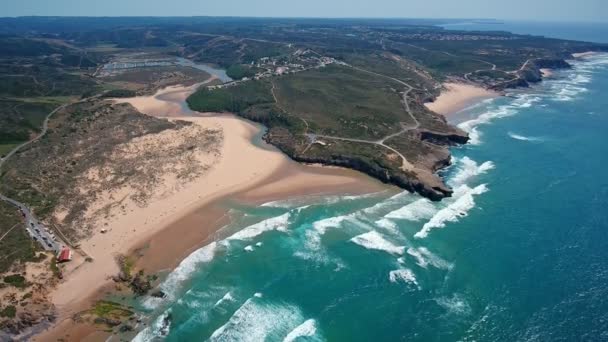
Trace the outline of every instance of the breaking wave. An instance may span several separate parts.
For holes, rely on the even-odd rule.
[[[235,300],[230,291],[229,291],[220,299],[214,304],[214,307],[220,306],[222,304],[226,302],[230,302]]]
[[[183,282],[191,277],[193,273],[199,269],[201,264],[212,261],[218,248],[218,244],[215,242],[211,242],[211,243],[195,251],[183,260],[179,264],[160,285],[161,290],[166,294],[169,299],[173,298],[176,290]],[[162,300],[161,298],[149,297],[142,303],[144,307],[151,309],[156,307]]]
[[[516,114],[519,109],[531,107],[535,103],[541,100],[541,97],[530,94],[520,94],[510,103],[505,105],[501,105],[484,113],[473,119],[458,124],[458,127],[468,133],[470,138],[469,143],[472,145],[479,145],[481,142],[481,133],[478,129],[478,126],[491,123],[493,120],[511,116]]]
[[[467,302],[460,294],[455,294],[451,297],[444,297],[434,298],[435,302],[446,310],[448,314],[463,315],[469,315],[471,312],[471,307]]]
[[[261,295],[256,294],[245,302],[242,306],[238,308],[225,324],[216,329],[209,338],[209,341],[249,341],[280,340],[287,336],[296,329],[306,323],[299,309],[295,306],[287,304],[269,303],[263,300]],[[310,323],[300,329],[300,333],[308,333],[304,328],[309,328]]]
[[[419,247],[417,248],[408,248],[407,253],[408,254],[416,259],[416,264],[425,269],[430,265],[436,268],[448,270],[452,269],[453,265],[447,261],[434,254],[424,247]]]
[[[317,330],[316,323],[315,319],[308,319],[303,323],[295,328],[290,332],[287,335],[283,340],[283,342],[293,342],[302,337],[310,337],[315,335]]]
[[[145,342],[154,341],[160,338],[164,337],[168,335],[171,327],[171,320],[166,318],[171,314],[171,310],[169,309],[161,315],[159,315],[149,327],[147,327],[138,333],[132,340],[132,342]]]
[[[490,170],[494,169],[495,167],[494,163],[490,161],[486,161],[480,165],[476,162],[468,157],[466,156],[460,159],[457,159],[458,171],[449,181],[450,185],[457,186],[463,185],[467,182],[472,178],[485,173]]]
[[[257,223],[246,227],[240,230],[226,239],[227,241],[234,240],[249,240],[265,232],[274,230],[281,231],[285,231],[290,219],[291,213],[289,212],[279,216],[270,218]]]
[[[528,137],[516,134],[512,132],[508,132],[508,136],[514,139],[524,141],[542,141],[542,139],[537,137]]]
[[[401,208],[394,210],[383,217],[390,219],[402,219],[412,221],[419,221],[424,219],[428,219],[433,216],[436,211],[435,207],[431,201],[425,198],[422,198],[411,203]]]
[[[467,216],[469,210],[471,210],[475,205],[474,196],[484,193],[489,190],[488,189],[485,183],[470,189],[467,185],[463,185],[455,189],[454,194],[455,200],[446,207],[440,210],[426,223],[424,225],[421,230],[416,233],[413,237],[420,238],[426,238],[432,229],[445,227],[446,222],[457,222],[460,217]]]
[[[393,270],[389,272],[389,280],[393,283],[404,282],[416,286],[419,290],[421,288],[413,271],[406,268],[401,269]]]
[[[355,236],[350,241],[363,247],[367,249],[384,251],[390,254],[399,255],[404,254],[405,246],[397,246],[387,240],[379,233],[375,231],[369,231],[369,232]]]

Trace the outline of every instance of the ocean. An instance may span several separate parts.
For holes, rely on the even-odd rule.
[[[528,89],[510,91],[505,97],[487,100],[452,116],[455,123],[471,134],[471,143],[453,149],[453,165],[441,173],[455,191],[453,197],[434,203],[410,193],[393,190],[362,196],[333,196],[293,198],[256,206],[228,203],[232,222],[218,232],[216,241],[192,253],[162,281],[160,287],[168,296],[163,299],[143,297],[135,305],[150,318],[149,324],[136,336],[135,341],[576,341],[608,341],[608,178],[604,175],[608,161],[608,54],[573,62],[574,69],[555,72],[554,77]]]

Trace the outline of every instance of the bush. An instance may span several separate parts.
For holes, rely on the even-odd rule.
[[[107,92],[102,95],[102,97],[107,98],[125,98],[134,97],[136,96],[136,92],[132,90],[124,89],[115,89]]]
[[[6,283],[19,288],[23,288],[27,287],[26,279],[22,276],[18,274],[14,274],[12,275],[4,276],[3,281]]]
[[[16,307],[12,305],[10,305],[1,310],[0,313],[0,317],[14,318],[16,315]]]
[[[235,80],[237,80],[241,79],[245,77],[251,77],[255,76],[255,74],[254,69],[253,71],[251,67],[245,65],[235,64],[227,68],[226,73],[229,77]]]

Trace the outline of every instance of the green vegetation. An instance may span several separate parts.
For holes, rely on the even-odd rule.
[[[17,99],[0,99],[0,146],[7,145],[16,145],[26,141],[41,130],[43,122],[46,117],[51,111],[59,106],[60,102],[54,100],[48,100],[43,97],[38,100],[34,99],[27,99],[23,100]],[[1,155],[11,150],[10,146],[5,146],[0,151]]]
[[[13,275],[8,275],[3,277],[3,282],[12,286],[20,288],[24,288],[28,286],[28,285],[25,278],[21,275],[17,274],[11,274]]]
[[[2,157],[9,153],[12,150],[17,146],[20,144],[13,144],[9,143],[7,144],[0,144],[0,157]]]
[[[61,271],[59,268],[57,264],[57,260],[56,256],[53,256],[50,263],[50,267],[51,271],[56,278],[61,278]]]
[[[120,304],[112,301],[101,300],[96,303],[92,310],[92,313],[99,317],[105,318],[116,319],[122,319],[133,315],[133,311],[129,310],[125,308]]]
[[[107,98],[127,98],[136,96],[136,92],[132,90],[126,89],[114,89],[108,91],[104,93],[102,97]]]
[[[16,315],[16,307],[12,305],[9,305],[0,310],[0,317],[9,318],[14,318]]]
[[[131,280],[133,276],[133,268],[135,264],[135,260],[132,257],[124,255],[120,255],[117,257],[117,261],[120,269],[121,274],[121,278],[122,277],[127,280]]]
[[[192,109],[203,112],[241,112],[253,105],[274,102],[270,89],[269,83],[265,81],[249,81],[238,86],[213,89],[201,88],[194,94],[187,99],[189,105]]]
[[[399,122],[413,124],[411,118],[404,110],[399,92],[403,91],[404,86],[392,80],[343,66],[328,66],[323,68],[281,77],[274,80],[276,87],[275,94],[279,102],[279,106],[289,113],[305,119],[316,133],[356,138],[367,138],[376,139],[400,129]]]
[[[226,74],[231,78],[235,80],[237,80],[241,79],[245,77],[250,77],[248,78],[255,76],[256,72],[256,70],[249,66],[247,65],[236,64],[232,65],[226,69]]]
[[[23,220],[19,212],[14,206],[10,205],[3,201],[0,201],[0,235],[5,237],[0,241],[0,250],[4,254],[0,259],[0,273],[7,272],[15,262],[23,262],[35,260],[35,255],[37,248],[33,241],[26,233]]]

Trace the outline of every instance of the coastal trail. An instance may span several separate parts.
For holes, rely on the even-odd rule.
[[[403,93],[402,102],[404,110],[411,118],[413,122],[412,124],[407,124],[403,122],[399,123],[402,129],[394,133],[389,134],[378,140],[371,140],[351,138],[319,134],[313,133],[309,133],[309,124],[304,118],[298,117],[304,122],[306,129],[304,135],[308,138],[309,143],[303,151],[302,154],[306,153],[311,146],[317,142],[317,138],[321,138],[344,141],[377,145],[389,150],[399,156],[402,161],[401,169],[404,171],[414,171],[416,168],[407,159],[404,155],[394,148],[385,144],[385,141],[402,134],[408,131],[417,129],[421,126],[419,122],[412,112],[408,102],[408,95],[415,88],[399,79],[367,70],[344,63],[340,64],[356,70],[389,79],[405,86],[406,88]],[[272,86],[271,91],[274,100],[278,108],[284,112],[288,113],[280,104],[275,93],[276,88],[275,83],[271,81]]]

